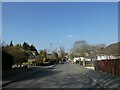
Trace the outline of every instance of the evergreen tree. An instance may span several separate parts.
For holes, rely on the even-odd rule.
[[[10,43],[10,46],[13,46],[12,40]]]
[[[31,51],[36,51],[36,50],[35,46],[31,45],[30,48]]]
[[[23,47],[24,50],[30,50],[30,47],[28,43],[24,42],[22,47]]]

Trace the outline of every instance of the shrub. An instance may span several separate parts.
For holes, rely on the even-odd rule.
[[[14,62],[13,56],[10,54],[9,54],[6,52],[2,50],[2,70],[4,70],[11,69]]]

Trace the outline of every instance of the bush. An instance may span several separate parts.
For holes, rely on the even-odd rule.
[[[52,59],[54,60],[50,60],[50,65],[52,65],[56,63],[56,60]]]
[[[10,54],[9,54],[6,52],[2,50],[2,70],[4,70],[11,69],[14,62],[13,56]]]
[[[36,64],[36,66],[40,66],[44,64],[40,61],[37,61]]]
[[[21,50],[21,47],[19,46],[10,46],[3,49],[3,50],[8,53],[12,55],[14,59],[14,64],[20,65],[24,62],[27,62],[27,60],[29,56],[28,52]]]
[[[80,61],[76,60],[76,64],[79,64],[79,62]]]

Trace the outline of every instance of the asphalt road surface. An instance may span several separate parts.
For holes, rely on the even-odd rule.
[[[42,71],[36,73],[28,76],[28,77],[22,79],[22,80],[15,82],[14,82],[3,87],[4,88],[101,88],[100,85],[97,84],[85,75],[83,73],[81,70],[83,68],[79,68],[79,67],[75,65],[70,63],[65,63],[67,64],[59,64],[55,66],[56,67],[50,69],[46,69]]]

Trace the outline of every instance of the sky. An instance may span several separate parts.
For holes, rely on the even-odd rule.
[[[103,43],[107,45],[118,41],[118,6],[117,2],[70,2],[40,2],[15,2],[5,2],[3,3],[2,4],[2,39],[5,43],[9,44],[12,39],[13,43],[14,44],[26,42],[35,45],[38,50],[42,49],[46,49],[50,50],[50,43],[52,43],[52,49],[58,48],[62,45],[66,50],[70,50],[72,47],[75,41],[82,40],[84,40],[90,44],[98,44]]]

